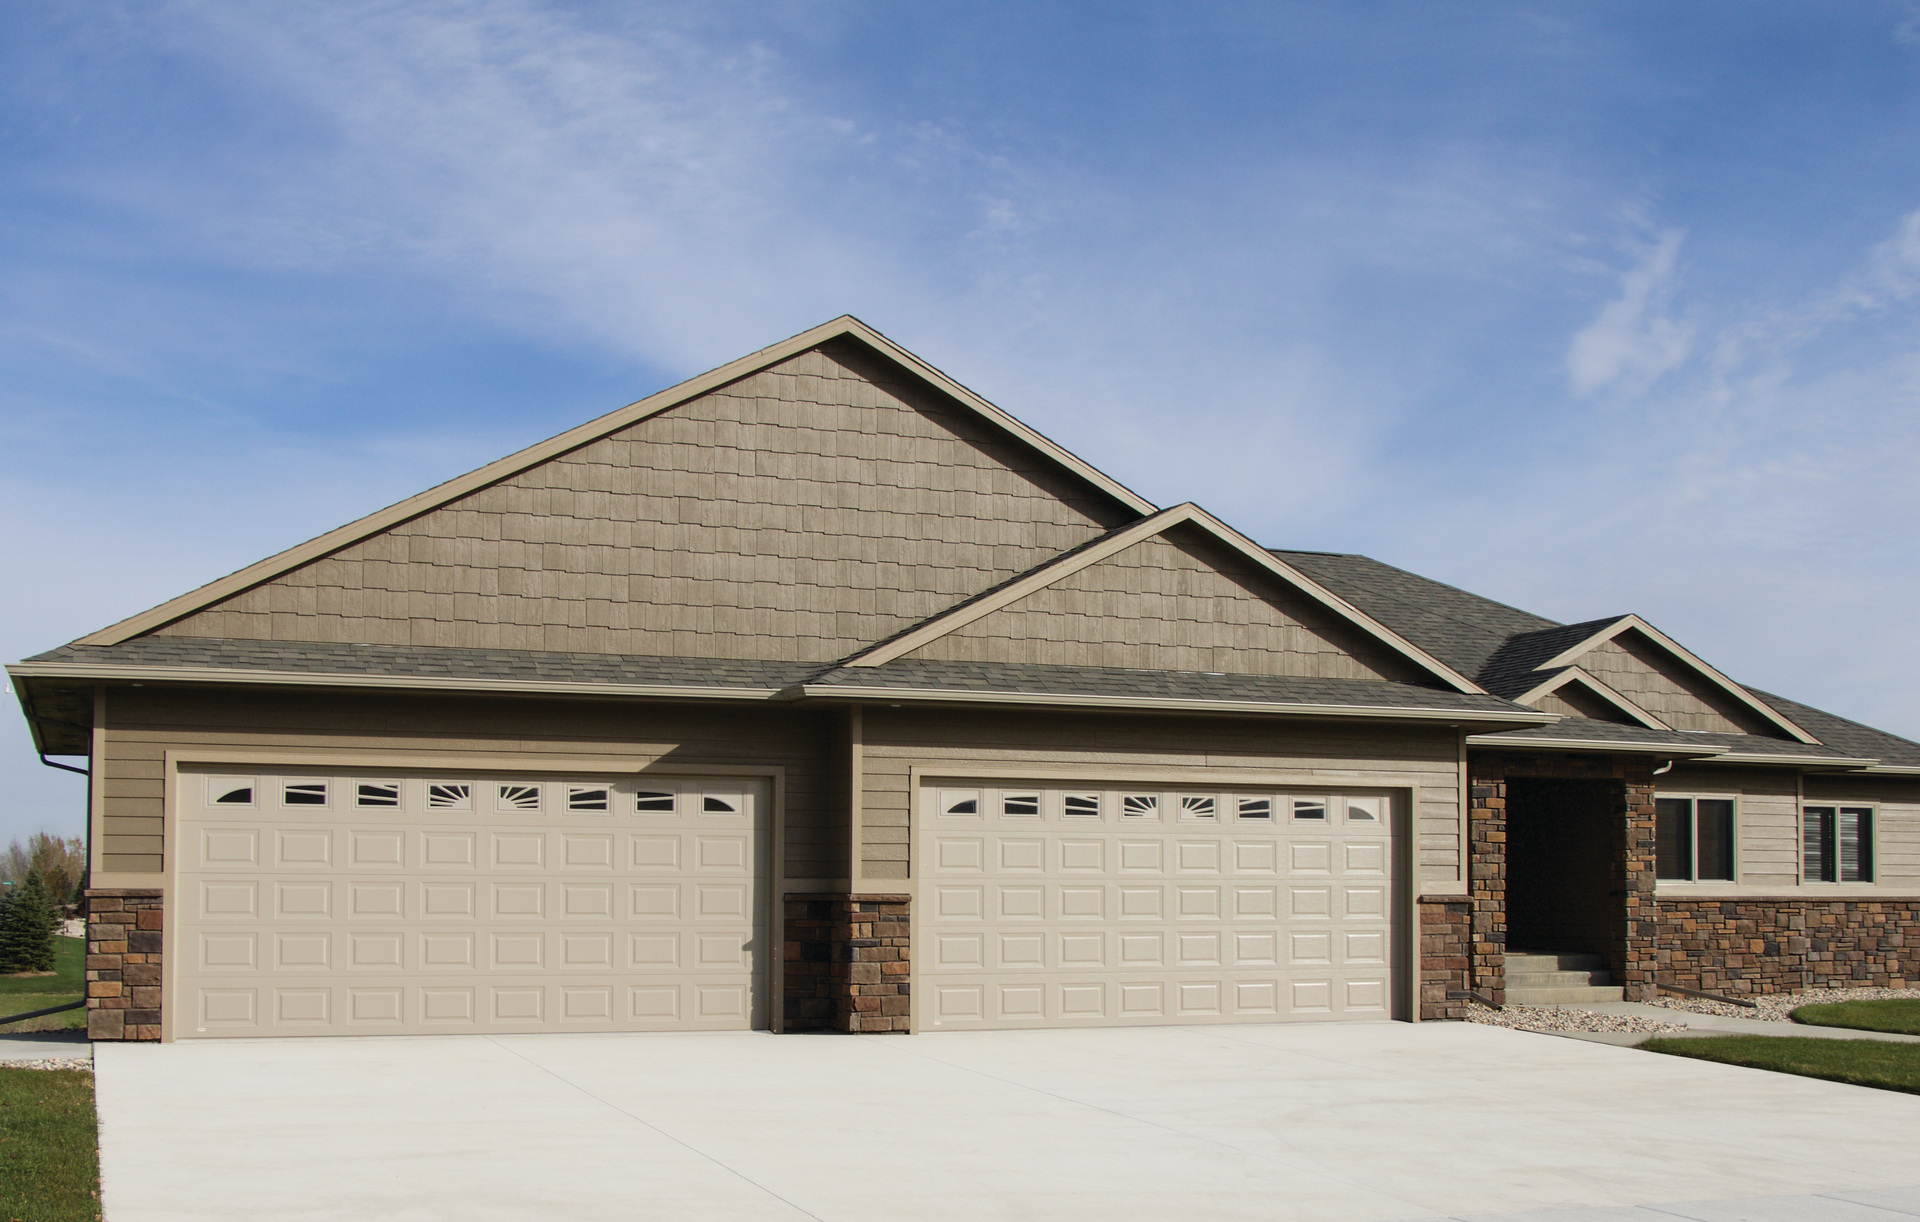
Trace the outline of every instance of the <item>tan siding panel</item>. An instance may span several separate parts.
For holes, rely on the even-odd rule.
[[[1636,631],[1627,631],[1578,658],[1578,664],[1677,731],[1742,732],[1780,738],[1780,732],[1712,684],[1686,668]]]
[[[1372,641],[1237,554],[1210,541],[1196,528],[1182,526],[1129,547],[906,654],[910,658],[1339,678],[1417,680],[1424,677],[1392,651]]]
[[[1136,515],[1008,439],[937,393],[855,348],[806,353],[454,502],[164,628],[171,635],[829,661],[919,621]]]

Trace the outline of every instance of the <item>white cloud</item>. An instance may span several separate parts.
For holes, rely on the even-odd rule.
[[[1574,394],[1584,396],[1611,385],[1628,392],[1643,391],[1686,359],[1691,349],[1692,329],[1670,317],[1666,312],[1678,276],[1676,264],[1683,234],[1670,228],[1644,253],[1637,265],[1620,275],[1620,296],[1602,308],[1595,320],[1572,337],[1565,362]]]

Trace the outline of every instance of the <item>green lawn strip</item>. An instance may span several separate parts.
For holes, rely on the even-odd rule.
[[[85,1071],[0,1068],[0,1219],[39,1222],[96,1222],[100,1219],[98,1141],[91,1074]]]
[[[1799,1007],[1792,1011],[1790,1017],[1795,1023],[1913,1035],[1920,1035],[1920,1000],[1886,999],[1813,1004]]]
[[[0,1007],[5,1007],[7,995],[17,993],[36,994],[69,993],[80,996],[84,991],[85,940],[79,938],[55,937],[55,971],[53,975],[0,976]],[[17,1012],[10,1008],[0,1008],[0,1014]]]
[[[56,972],[51,975],[21,976],[0,976],[0,1017],[61,1005],[84,999],[85,939],[58,937],[56,941]],[[87,1014],[83,1008],[0,1026],[0,1035],[85,1028]]]
[[[1647,1051],[1794,1074],[1869,1087],[1920,1094],[1920,1045],[1871,1040],[1731,1035],[1727,1036],[1651,1039],[1638,1046]]]

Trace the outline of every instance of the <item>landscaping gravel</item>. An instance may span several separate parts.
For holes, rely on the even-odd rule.
[[[1553,1007],[1509,1005],[1500,1011],[1476,1008],[1468,1014],[1467,1021],[1512,1029],[1546,1033],[1589,1033],[1668,1034],[1684,1030],[1684,1025],[1635,1016],[1603,1014],[1572,1007]]]
[[[11,1068],[41,1070],[79,1070],[92,1071],[93,1065],[91,1058],[61,1057],[52,1057],[30,1060],[0,1062],[0,1068]]]
[[[1686,1012],[1770,1021],[1788,1022],[1791,1011],[1799,1006],[1862,1000],[1920,1000],[1920,991],[1874,987],[1815,989],[1789,994],[1761,994],[1748,998],[1756,1003],[1755,1009],[1662,992],[1653,1004]]]

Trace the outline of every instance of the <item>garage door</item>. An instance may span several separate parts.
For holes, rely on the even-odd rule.
[[[571,1030],[745,1029],[766,1023],[767,906],[764,793],[742,782],[440,773],[271,774],[224,769],[181,774],[170,1015],[174,1037]]]
[[[1253,790],[1043,787],[945,782],[922,791],[930,833],[922,838],[924,956],[919,964],[925,1029],[1394,1018],[1402,949],[1396,936],[1394,811],[1388,794]]]

